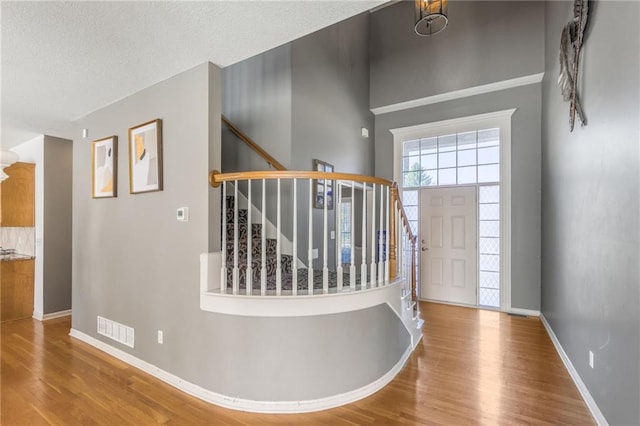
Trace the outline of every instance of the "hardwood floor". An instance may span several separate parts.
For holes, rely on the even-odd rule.
[[[424,338],[399,375],[386,387],[369,397],[350,405],[311,414],[277,415],[254,414],[230,410],[211,405],[181,392],[164,383],[69,336],[70,317],[41,322],[30,319],[6,322],[1,325],[1,424],[6,426],[51,424],[70,425],[137,425],[160,424],[199,425],[280,425],[285,424],[308,425],[360,425],[423,424],[446,425],[473,424],[595,424],[538,318],[521,318],[495,312],[427,303],[423,303]]]

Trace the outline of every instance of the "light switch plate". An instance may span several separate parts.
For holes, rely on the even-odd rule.
[[[187,207],[182,207],[177,209],[177,215],[176,217],[178,221],[182,221],[187,222],[189,221],[189,208]]]

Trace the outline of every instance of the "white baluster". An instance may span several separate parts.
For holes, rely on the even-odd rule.
[[[266,261],[266,180],[262,178],[262,197],[261,238],[261,294],[262,296],[266,295],[267,276]]]
[[[371,239],[371,275],[370,279],[371,287],[376,287],[376,227],[376,186],[375,182],[372,186],[372,208]]]
[[[328,224],[328,181],[326,178],[324,181],[324,192],[323,215],[323,278],[323,292],[324,294],[328,293],[328,235],[327,237],[328,230],[327,226]]]
[[[234,258],[232,274],[232,292],[234,295],[238,293],[239,285],[238,250],[239,230],[238,197],[238,182],[236,179],[234,182],[234,235],[233,239],[234,247],[233,251],[234,255]]]
[[[367,187],[366,183],[363,183],[362,211],[362,247],[361,278],[361,289],[363,290],[367,288],[367,270],[366,257],[367,252],[366,239],[366,222],[367,210],[366,199]]]
[[[292,295],[297,295],[297,285],[298,281],[297,272],[297,213],[297,180],[295,177],[293,180],[293,242],[292,265]]]
[[[350,288],[352,291],[355,290],[356,280],[355,253],[355,192],[355,184],[353,180],[351,183],[351,207],[350,224],[351,235],[350,242],[351,240],[350,249]]]
[[[227,266],[226,268],[227,260],[227,226],[226,213],[227,209],[226,190],[226,182],[222,182],[222,198],[223,202],[222,215],[222,261],[220,281],[220,290],[222,294],[226,293],[227,279]]]
[[[276,237],[276,295],[280,296],[282,292],[282,285],[281,256],[281,181],[279,177],[277,180],[277,214]]]
[[[335,183],[337,192],[334,202],[335,213],[337,218],[336,223],[336,228],[337,236],[336,240],[337,248],[336,272],[337,278],[337,292],[341,292],[343,288],[343,278],[342,255],[342,219],[341,215],[342,209],[342,187],[336,180]]]
[[[247,263],[245,273],[246,295],[252,295],[253,281],[252,256],[252,240],[253,242],[252,233],[252,181],[248,179],[248,190],[247,195],[248,199],[247,216]]]
[[[311,295],[313,294],[313,224],[312,226],[313,218],[313,200],[314,196],[313,187],[313,180],[309,178],[309,206],[308,229],[308,269],[307,267],[308,275],[308,294]]]
[[[392,208],[395,206],[390,206],[390,198],[391,194],[390,187],[386,186],[386,208],[385,206],[386,213],[386,226],[385,253],[385,267],[384,277],[385,283],[388,283],[390,278],[390,269],[389,265],[390,253],[390,211],[391,213],[390,207]],[[396,230],[399,228],[395,228]]]
[[[383,253],[385,248],[383,244],[385,243],[384,235],[386,232],[386,228],[384,228],[384,197],[385,193],[383,185],[381,183],[380,189],[379,226],[379,233],[377,238],[378,244],[378,265],[377,276],[378,286],[381,286],[384,282],[384,262]]]

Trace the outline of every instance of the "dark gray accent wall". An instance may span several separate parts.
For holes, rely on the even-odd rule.
[[[222,77],[223,85],[223,98],[222,109],[225,116],[266,151],[286,167],[291,167],[292,98],[291,43],[268,51],[223,69]],[[268,164],[223,126],[223,137],[222,154],[224,159],[222,172],[256,170],[268,170]]]
[[[401,2],[371,14],[371,107],[373,108],[542,72],[544,68],[544,46],[543,31],[544,3],[536,1],[451,1],[448,6],[449,24],[443,32],[431,37],[420,37],[415,35],[413,28],[414,13],[412,1]]]
[[[312,170],[312,159],[318,159],[333,164],[335,171],[373,175],[373,116],[369,110],[369,13],[364,13],[292,42],[292,143],[291,166],[297,170]],[[322,249],[322,226],[314,226],[314,247]],[[335,240],[329,243],[329,265],[333,265],[335,257]],[[314,224],[322,224],[323,210],[314,209],[313,220]],[[301,229],[306,230],[308,225],[308,215],[300,215],[297,222]],[[335,230],[335,209],[329,211],[328,226],[330,230]],[[307,232],[299,234],[300,247],[306,248],[308,243]],[[371,139],[363,138],[361,134],[362,126],[370,131]],[[305,202],[308,198],[308,185],[299,195]],[[321,257],[314,265],[316,269],[321,266]]]
[[[73,161],[73,328],[199,386],[228,396],[258,400],[284,401],[321,398],[356,389],[372,382],[391,369],[410,345],[410,337],[397,315],[385,304],[346,314],[279,318],[259,318],[217,314],[200,310],[200,254],[208,251],[210,210],[216,208],[207,181],[208,165],[215,164],[220,148],[220,133],[211,134],[210,117],[219,114],[220,91],[217,68],[210,64],[203,64],[108,106],[74,123]],[[127,152],[127,128],[155,118],[163,119],[164,191],[132,195],[128,193]],[[118,171],[118,198],[92,199],[90,195],[91,169],[90,141],[80,137],[83,127],[95,138],[117,135],[119,139]],[[135,329],[135,348],[129,348],[96,333],[96,318],[98,314]],[[175,209],[185,206],[190,208],[190,222],[177,222]],[[157,330],[164,331],[164,345],[157,344]],[[347,362],[350,357],[360,362]]]
[[[511,304],[513,308],[540,310],[540,234],[541,148],[540,144],[541,102],[541,84],[533,84],[516,88],[376,116],[375,150],[376,154],[376,175],[393,179],[393,134],[388,130],[426,123],[516,108],[512,118],[511,150],[512,172],[511,184],[512,270],[511,279],[512,283]]]
[[[542,151],[543,155],[542,244],[542,311],[577,371],[609,423],[613,425],[640,424],[640,318],[639,314],[640,284],[639,265],[640,135],[640,34],[638,27],[640,4],[636,2],[608,2],[590,2],[590,29],[583,48],[579,87],[588,121],[587,127],[576,126],[573,132],[569,132],[569,103],[563,102],[556,83],[559,72],[558,47],[562,28],[572,17],[572,2],[547,2],[545,16],[546,71],[543,87]],[[595,369],[588,367],[588,350],[595,354]]]
[[[336,171],[357,173],[369,175],[373,174],[373,116],[369,110],[369,13],[364,13],[224,69],[223,77],[224,87],[223,113],[243,131],[286,167],[295,170],[311,170],[313,158],[333,164]],[[228,131],[223,128],[223,171],[265,170],[267,164]],[[300,181],[298,196],[298,230],[298,246],[299,258],[306,262],[308,242],[308,182]],[[288,183],[283,183],[282,208],[283,235],[292,240],[293,204]],[[313,209],[313,247],[322,252],[323,210]],[[330,240],[328,251],[328,265],[333,268],[335,256],[335,240]],[[272,223],[276,222],[275,204],[270,202],[266,215]],[[251,187],[255,205],[260,205],[261,186]],[[335,210],[330,210],[328,216],[328,229],[335,230]],[[270,199],[275,198],[275,185],[267,185],[267,194]],[[364,127],[370,131],[371,139],[363,138],[360,131]],[[322,267],[322,254],[314,263],[314,268]]]
[[[43,139],[43,145],[45,162],[43,166],[44,184],[43,196],[44,200],[43,253],[43,314],[54,313],[71,309],[72,265],[72,142],[66,139],[62,139],[45,135]]]

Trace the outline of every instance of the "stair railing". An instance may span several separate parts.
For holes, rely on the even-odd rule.
[[[209,181],[212,187],[222,187],[223,204],[222,261],[220,280],[221,293],[252,295],[312,295],[364,290],[387,285],[402,276],[409,282],[412,301],[417,301],[416,284],[416,241],[400,199],[396,183],[382,178],[355,174],[308,171],[284,171],[210,172]],[[323,251],[314,257],[314,214],[315,197],[322,196],[325,201],[332,199],[336,214],[336,246],[341,249],[341,210],[342,186],[362,191],[361,217],[357,218],[353,207],[349,218],[351,233],[351,250],[350,263],[343,268],[341,254],[330,260],[329,241],[329,202],[322,202],[321,241],[315,242]],[[249,213],[254,205],[261,213],[261,233],[259,259],[252,258],[254,245],[250,215],[247,220],[246,243],[246,264],[240,264],[240,246],[238,188],[240,184],[247,187],[246,200]],[[265,213],[269,203],[276,203],[275,259],[266,264]],[[283,262],[281,235],[284,231],[282,221],[283,208],[290,209],[291,225],[287,224],[286,232],[291,232],[293,253]],[[298,226],[298,219],[306,214],[308,219],[306,264],[298,265],[299,236],[304,236],[304,230]],[[356,218],[360,222],[361,263],[357,266],[354,252]],[[292,188],[290,205],[282,206],[282,183]],[[323,194],[316,194],[314,184],[316,180],[333,181],[333,185],[323,185]],[[268,183],[276,186],[276,197],[266,197]],[[235,199],[232,207],[227,205],[227,193],[232,188]],[[261,200],[253,200],[252,186],[261,191]],[[227,248],[227,237],[233,238],[232,253]],[[328,187],[337,189],[337,194],[330,193]],[[233,219],[233,228],[229,227],[228,217]],[[308,189],[307,201],[301,198]],[[329,268],[335,259],[335,268]]]
[[[277,170],[283,171],[287,169],[272,156],[268,153],[247,135],[239,129],[230,121],[222,114],[221,119],[222,123],[235,135],[246,144],[269,164],[269,165]]]

